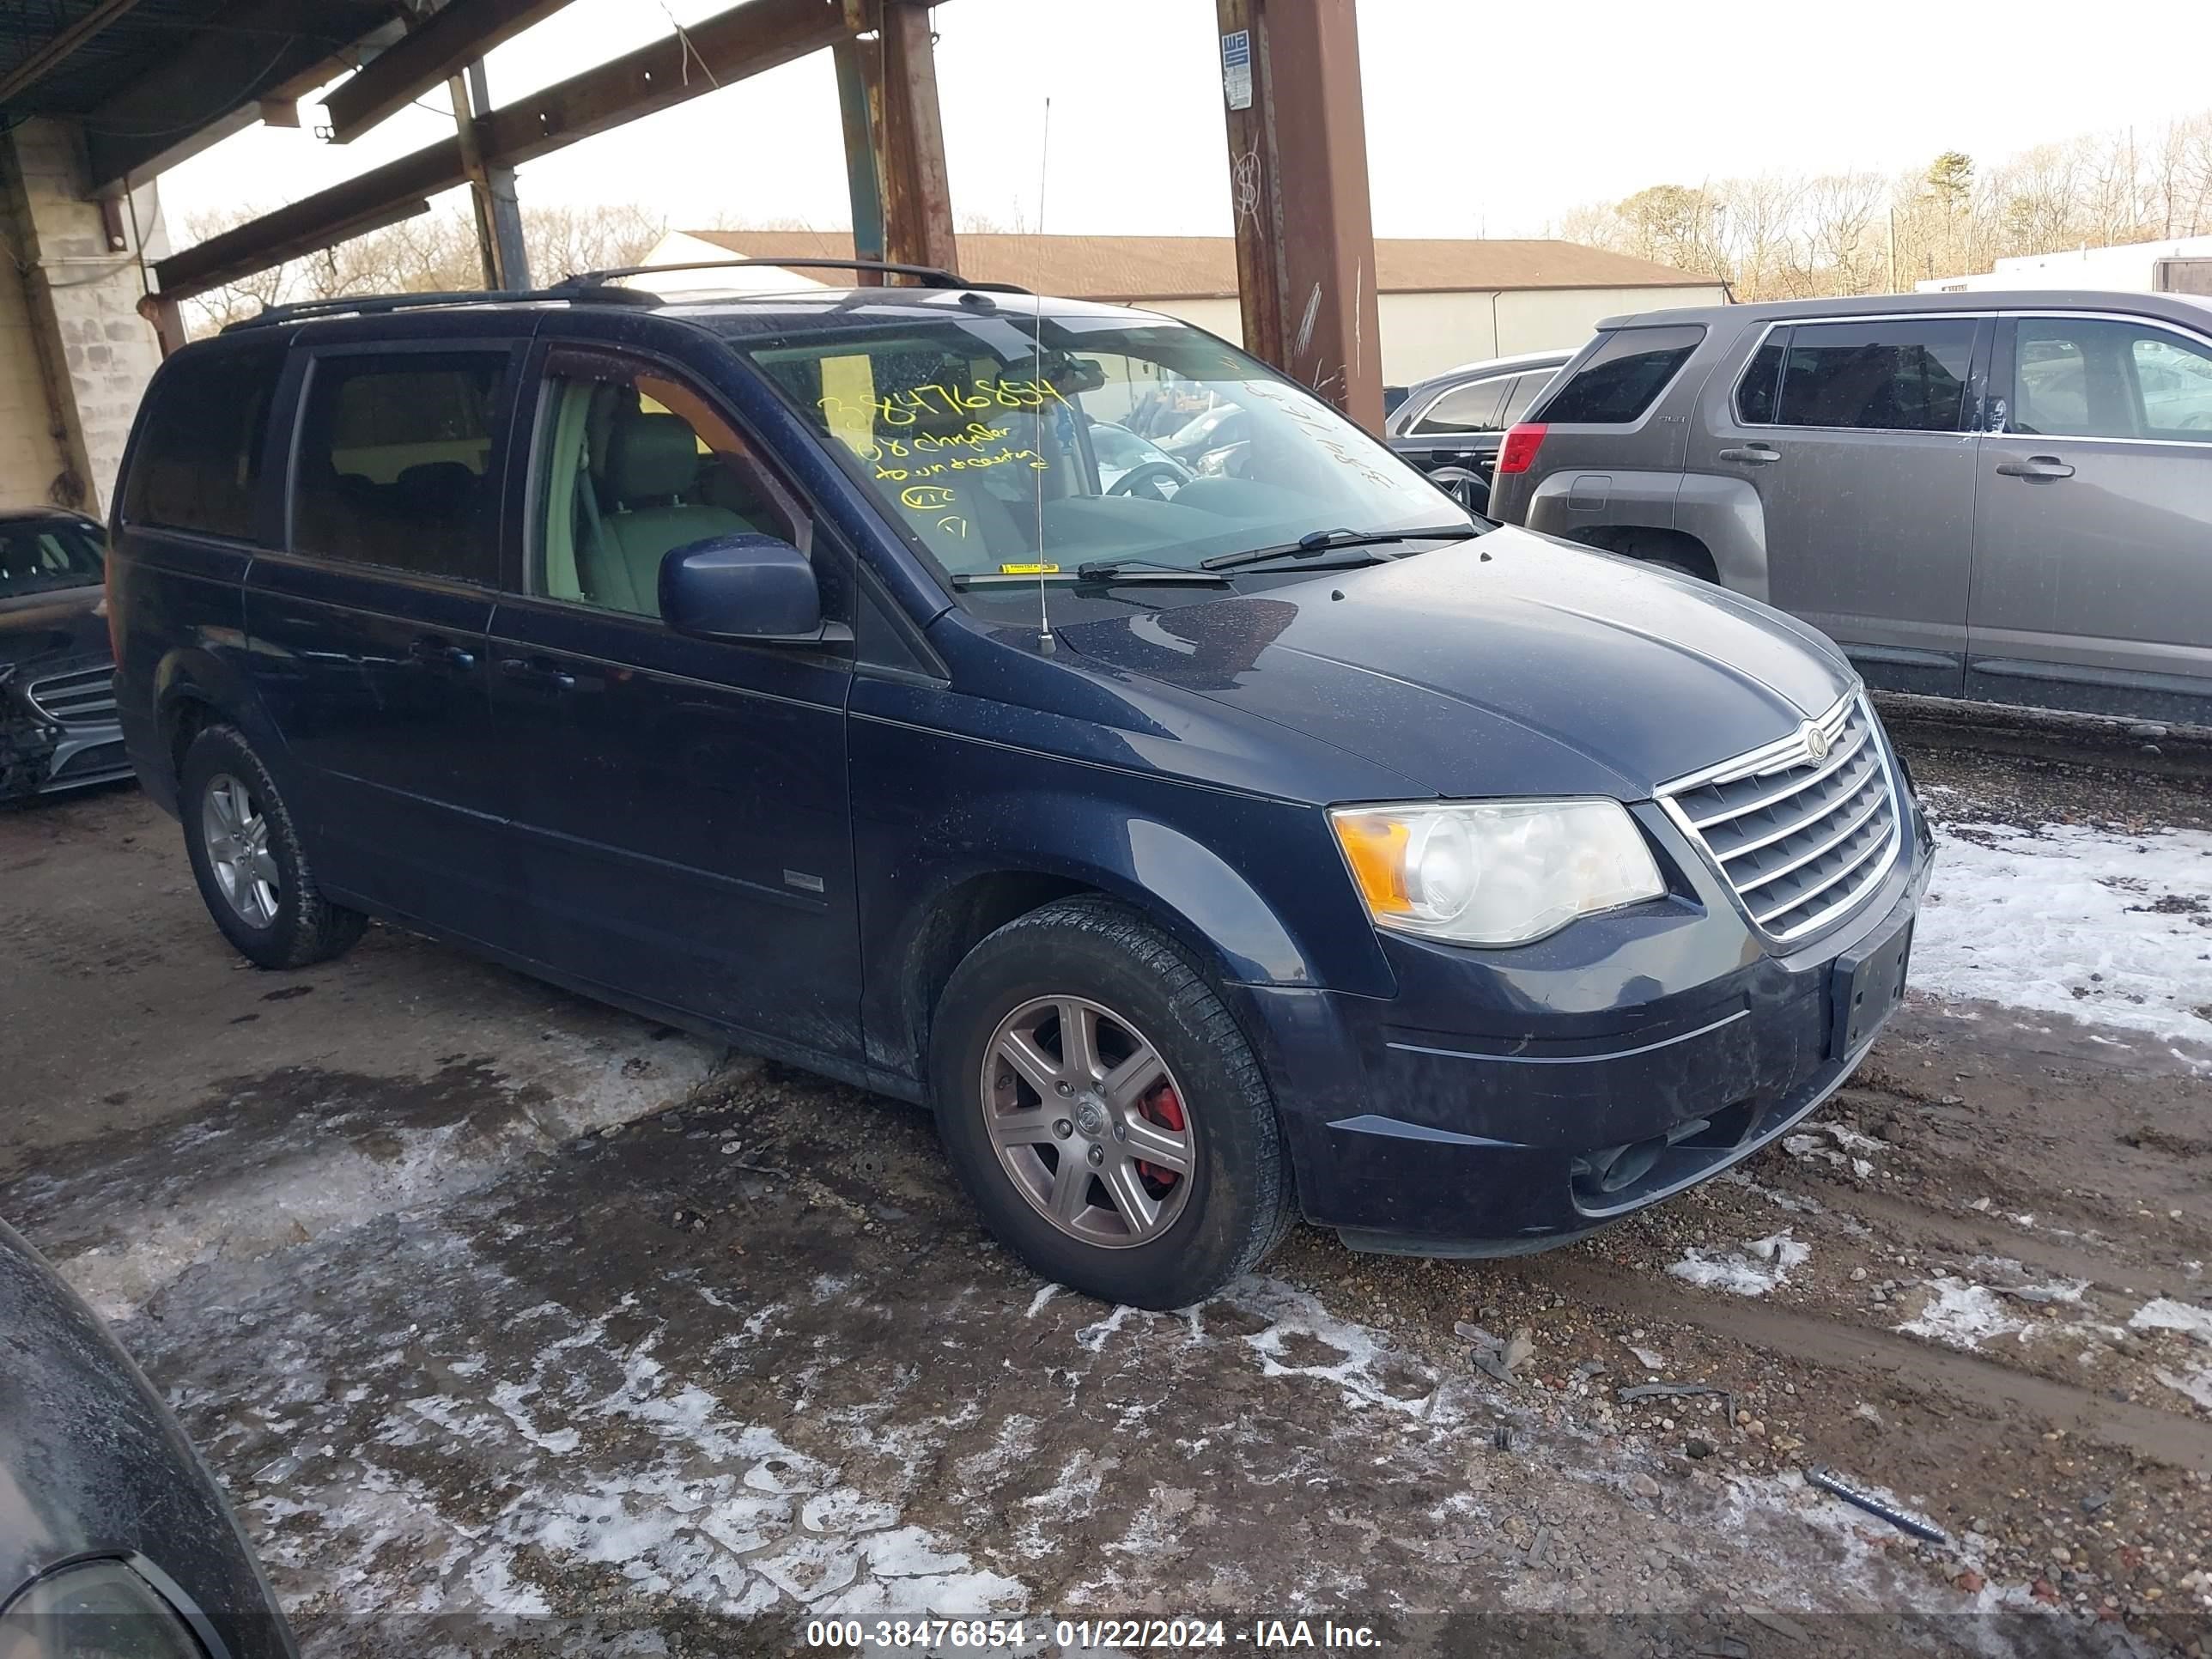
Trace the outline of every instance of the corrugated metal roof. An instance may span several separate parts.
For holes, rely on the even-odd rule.
[[[138,0],[91,33],[37,80],[6,100],[6,116],[88,114],[193,43],[212,38],[228,38],[235,66],[222,82],[195,88],[193,96],[134,123],[133,137],[151,136],[154,126],[183,131],[210,122],[308,67],[329,58],[396,13],[387,0],[295,0],[274,23],[269,8],[240,8],[228,0]],[[0,78],[33,57],[67,28],[94,11],[96,0],[25,0],[0,9]]]
[[[1234,243],[1228,237],[1150,237],[962,233],[957,240],[962,275],[977,281],[1004,282],[1072,298],[1122,301],[1233,297],[1237,291]],[[1376,240],[1377,291],[1428,292],[1714,286],[1719,279],[1620,254],[1557,240]],[[683,234],[744,258],[852,258],[854,247],[848,232],[700,230]]]

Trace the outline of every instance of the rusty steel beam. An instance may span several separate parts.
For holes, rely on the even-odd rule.
[[[931,12],[927,0],[884,0],[879,34],[879,66],[872,90],[879,100],[878,126],[885,256],[890,261],[957,270],[957,253],[934,59]]]
[[[659,41],[489,112],[477,122],[479,155],[486,166],[518,166],[618,125],[823,49],[847,38],[847,21],[838,0],[749,0]],[[459,136],[436,143],[176,253],[155,267],[163,293],[179,297],[197,294],[301,253],[362,234],[380,215],[403,216],[410,204],[468,181]]]
[[[570,3],[570,0],[453,0],[335,88],[325,100],[333,143],[345,144],[405,106],[423,92],[461,72],[495,48]]]
[[[1370,430],[1380,433],[1382,421],[1378,310],[1354,0],[1216,0],[1222,35],[1249,31],[1251,82],[1249,107],[1228,109],[1227,127],[1244,343],[1247,348],[1318,392]]]

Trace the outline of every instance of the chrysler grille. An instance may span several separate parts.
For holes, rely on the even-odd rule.
[[[1863,692],[1854,692],[1790,737],[1662,790],[1679,823],[1701,842],[1760,930],[1778,941],[1810,935],[1856,908],[1888,872],[1899,842],[1899,810],[1884,740]]]

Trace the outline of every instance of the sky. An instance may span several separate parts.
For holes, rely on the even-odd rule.
[[[1696,0],[1359,0],[1359,25],[1374,228],[1381,236],[1540,236],[1578,204],[1618,199],[1649,185],[1748,174],[1912,167],[1953,147],[1990,161],[2039,143],[2133,126],[2145,143],[2164,120],[2212,107],[2203,66],[2212,41],[2212,6],[2197,0],[2104,0],[2087,29],[2080,0],[1774,0],[1746,10]],[[955,214],[1036,228],[1073,234],[1226,234],[1230,199],[1214,8],[1210,0],[945,0],[936,13],[941,100]],[[820,53],[547,156],[520,172],[524,203],[636,202],[678,226],[848,223],[835,84],[828,53]],[[314,138],[324,112],[311,100],[300,129],[251,128],[166,175],[162,195],[173,241],[185,244],[194,216],[273,207],[452,132],[442,88],[347,147]],[[579,0],[492,54],[486,66],[495,105],[724,9],[732,0]]]

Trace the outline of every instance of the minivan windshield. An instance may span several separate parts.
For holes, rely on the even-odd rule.
[[[98,541],[87,527],[72,520],[52,519],[0,523],[0,600],[40,592],[96,585],[103,580],[102,556]]]
[[[1407,550],[1388,538],[1409,531],[1459,538],[1487,528],[1334,410],[1243,353],[1196,330],[1172,323],[1115,316],[1023,316],[1017,303],[991,313],[805,327],[733,343],[842,453],[850,467],[958,590],[1025,579],[1152,581],[1189,580],[1210,559],[1283,548],[1286,568],[1328,560],[1362,561]],[[1373,538],[1358,553],[1330,553],[1355,537]]]

